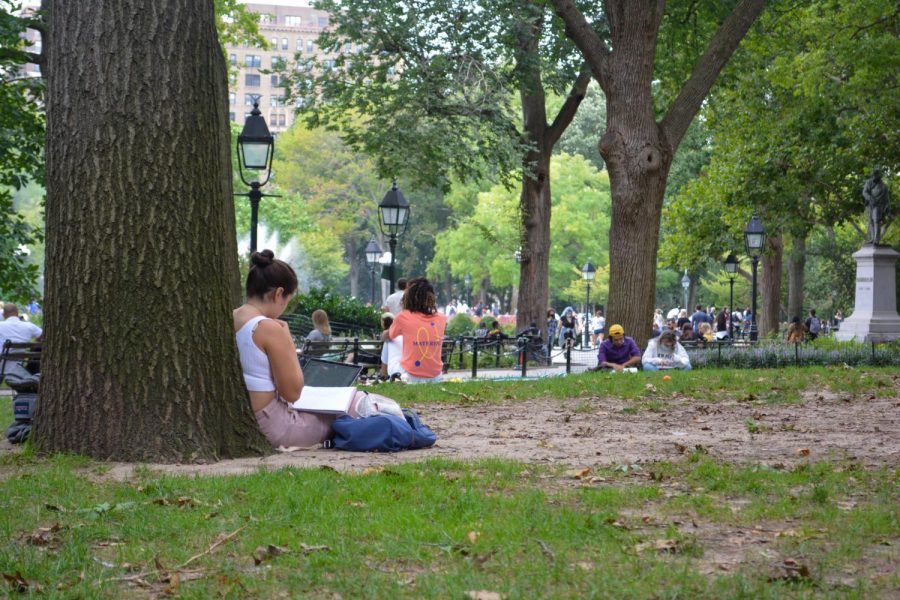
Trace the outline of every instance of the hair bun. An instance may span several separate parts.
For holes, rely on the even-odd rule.
[[[265,250],[254,252],[251,257],[251,264],[258,267],[263,268],[272,264],[274,260],[274,253],[268,249]]]

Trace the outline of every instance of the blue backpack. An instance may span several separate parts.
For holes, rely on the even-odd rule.
[[[344,415],[333,422],[334,437],[330,444],[333,448],[351,451],[395,452],[406,449],[415,449],[429,447],[436,442],[437,437],[428,427],[423,424],[416,413],[409,409],[404,409],[404,419],[388,414],[379,414],[364,418],[355,418]]]

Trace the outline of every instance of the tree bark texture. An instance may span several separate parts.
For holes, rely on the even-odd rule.
[[[242,380],[231,318],[238,275],[230,166],[226,68],[217,39],[212,0],[99,0],[95,2],[56,2],[51,15],[46,148],[46,321],[41,399],[35,421],[34,438],[42,450],[80,452],[99,459],[176,462],[261,454],[272,450],[257,427]]]
[[[664,10],[665,0],[604,0],[604,14],[609,36],[603,40],[571,0],[552,0],[556,12],[565,23],[567,36],[573,40],[606,95],[607,105],[607,129],[600,139],[599,150],[606,163],[610,178],[612,202],[612,218],[609,236],[610,276],[607,324],[620,323],[639,345],[645,345],[650,335],[655,296],[657,249],[663,196],[672,158],[684,134],[721,70],[764,6],[764,0],[741,0],[722,24],[695,65],[691,75],[661,121],[655,121],[652,90],[657,37]]]
[[[783,240],[780,234],[769,236],[766,243],[767,250],[760,259],[761,268],[760,285],[760,300],[758,320],[758,328],[760,337],[779,331],[781,300],[782,271],[783,263]]]
[[[804,288],[804,276],[806,257],[806,241],[805,234],[792,235],[792,247],[789,255],[788,276],[788,319],[798,316],[803,317]]]

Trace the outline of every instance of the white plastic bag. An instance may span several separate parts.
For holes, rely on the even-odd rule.
[[[362,419],[363,418],[380,414],[388,414],[404,418],[400,405],[393,400],[376,394],[366,394],[363,398],[358,401],[356,409]]]

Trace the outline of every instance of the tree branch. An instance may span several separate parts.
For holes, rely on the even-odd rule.
[[[574,118],[578,108],[585,96],[587,88],[591,79],[591,74],[586,62],[582,67],[564,103],[557,114],[552,124],[546,132],[547,147],[553,147]]]
[[[44,55],[25,51],[8,48],[0,48],[0,62],[9,61],[19,64],[33,63],[36,64],[43,65],[44,61]]]
[[[607,92],[609,63],[610,52],[591,25],[571,0],[551,0],[556,13],[564,22],[567,36],[574,42],[585,58],[592,74],[597,80],[603,90]]]
[[[661,122],[661,128],[674,152],[721,70],[732,55],[754,21],[762,11],[765,5],[765,0],[741,0],[721,25],[704,53],[698,60],[694,66],[693,72]],[[553,0],[556,3],[563,0]]]

